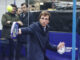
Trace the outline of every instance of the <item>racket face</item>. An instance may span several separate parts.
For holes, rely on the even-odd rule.
[[[13,22],[11,29],[11,37],[12,39],[16,39],[16,38],[18,34],[18,24],[15,22]]]

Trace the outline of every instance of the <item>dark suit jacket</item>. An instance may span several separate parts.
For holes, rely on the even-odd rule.
[[[46,28],[46,32],[43,31],[43,27],[41,26],[39,22],[35,22],[37,23],[32,24],[28,27],[24,28],[21,29],[23,34],[29,34],[30,35],[30,39],[27,41],[31,41],[27,44],[29,44],[28,47],[28,60],[45,60],[45,55],[46,49],[49,49],[53,51],[57,51],[57,47],[53,45],[50,45],[49,41],[49,37],[48,34],[49,36],[48,31],[48,27]]]
[[[25,14],[23,13],[20,14],[20,19],[23,23],[23,27],[27,27],[29,23],[27,22],[29,22],[28,13],[27,11]]]

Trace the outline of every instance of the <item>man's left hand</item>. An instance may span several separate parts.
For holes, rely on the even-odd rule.
[[[64,42],[60,42],[57,47],[58,50],[64,47],[65,45],[65,43]]]

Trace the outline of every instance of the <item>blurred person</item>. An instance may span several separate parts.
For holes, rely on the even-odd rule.
[[[18,54],[16,55],[17,59],[18,60],[21,58],[24,58],[26,60],[27,54],[27,46],[26,48],[27,44],[27,39],[26,41],[27,35],[23,34],[24,35],[18,35],[17,39],[18,38],[17,49],[16,53]],[[20,15],[20,19],[23,23],[23,26],[20,27],[27,27],[28,25],[28,5],[26,3],[22,3],[21,6],[22,13]],[[21,52],[21,51],[24,46],[25,50],[25,57]]]
[[[4,13],[6,14],[3,14],[1,22],[2,22],[2,26],[3,26],[2,30],[1,39],[6,41],[10,43],[8,44],[9,46],[9,60],[13,60],[14,59],[14,55],[15,43],[17,40],[18,39],[12,39],[11,36],[10,31],[11,33],[10,29],[11,31],[11,27],[13,22],[17,22],[21,27],[23,24],[16,15],[16,12],[17,6],[13,4],[10,4],[10,7],[8,7],[9,11],[8,9],[8,12]],[[1,48],[4,50],[6,50],[6,47]],[[3,52],[1,53],[4,55],[6,54]],[[12,8],[11,12],[10,10],[9,12],[10,8]],[[4,58],[4,56],[1,57]],[[5,44],[4,46],[6,46]],[[2,58],[2,60],[3,60],[3,59]],[[4,54],[3,54],[3,53],[4,53]]]
[[[31,11],[35,11],[35,6],[33,5],[29,5],[29,10]]]
[[[21,8],[17,8],[17,9],[16,13],[19,18],[20,18],[21,12],[22,14],[22,9]]]
[[[52,9],[56,9],[56,7],[55,0],[52,0]]]
[[[29,49],[28,55],[28,59],[26,60],[48,60],[48,58],[46,56],[46,49],[49,49],[53,51],[56,51],[63,47],[65,44],[64,42],[60,42],[58,46],[52,45],[49,43],[49,31],[48,33],[49,28],[48,24],[50,20],[50,13],[46,11],[42,11],[40,14],[39,19],[39,21],[32,24],[28,27],[22,28],[19,29],[19,34],[29,34],[30,36],[30,40],[26,40],[29,41],[28,45],[29,43],[28,51]]]
[[[21,6],[22,11],[21,16],[20,18],[23,23],[24,23],[23,27],[27,27],[28,25],[28,4],[24,3],[22,3]]]

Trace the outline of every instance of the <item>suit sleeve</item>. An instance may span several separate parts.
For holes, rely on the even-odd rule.
[[[52,51],[57,51],[57,46],[55,45],[50,44],[48,40],[47,43],[47,49],[51,50]]]
[[[34,34],[33,30],[34,28],[34,24],[30,25],[29,27],[21,28],[22,35],[23,34]]]

